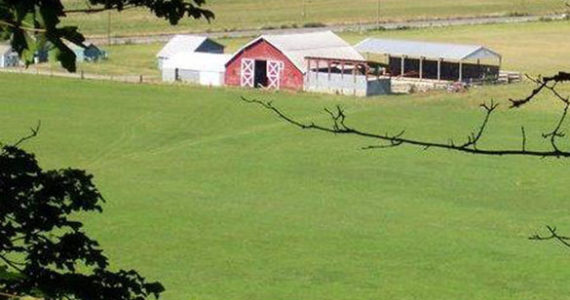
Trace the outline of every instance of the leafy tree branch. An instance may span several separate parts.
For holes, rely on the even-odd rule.
[[[27,295],[50,299],[90,299],[142,300],[153,296],[157,299],[164,289],[160,282],[149,282],[134,270],[122,270],[114,271],[110,269],[108,260],[98,242],[87,235],[81,222],[74,215],[78,213],[102,212],[103,198],[93,183],[93,176],[80,169],[42,170],[34,156],[19,148],[19,145],[37,135],[40,127],[39,123],[28,136],[22,138],[12,145],[3,145],[0,149],[0,291],[13,295]]]
[[[108,10],[122,11],[128,9],[139,7],[147,9],[157,17],[167,20],[173,25],[177,24],[182,19],[187,17],[196,19],[203,18],[209,21],[214,18],[214,14],[210,11],[201,7],[205,4],[205,0],[88,0],[88,8],[74,9],[65,9],[66,2],[62,0],[0,0],[0,40],[8,40],[14,49],[27,64],[32,63],[38,51],[48,50],[52,58],[60,62],[63,67],[73,73],[76,69],[74,52],[69,48],[68,43],[75,44],[84,47],[85,36],[74,26],[61,26],[61,19],[72,13],[96,13]]]

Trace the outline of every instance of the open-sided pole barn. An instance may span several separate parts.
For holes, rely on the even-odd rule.
[[[369,38],[354,46],[358,51],[366,55],[384,55],[389,66],[388,71],[393,76],[454,81],[496,80],[499,74],[502,58],[500,54],[486,47],[477,45],[462,45],[439,43],[383,39]]]
[[[391,83],[389,78],[381,77],[378,71],[372,72],[371,67],[376,64],[362,60],[340,59],[317,57],[306,57],[307,63],[307,71],[305,75],[305,90],[310,91],[336,94],[362,96],[370,96],[390,93],[391,89]]]

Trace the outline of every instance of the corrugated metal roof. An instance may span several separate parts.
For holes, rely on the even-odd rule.
[[[168,59],[164,64],[163,69],[179,69],[203,71],[216,72],[224,72],[226,63],[232,56],[228,54],[200,53],[201,52],[179,52]]]
[[[462,60],[473,59],[496,58],[501,58],[501,55],[488,48],[478,45],[464,45],[441,43],[400,40],[369,38],[359,43],[354,47],[361,53],[370,53],[387,54],[401,56],[406,56],[418,58],[422,57],[436,59]]]
[[[317,57],[340,59],[364,60],[363,56],[349,44],[331,31],[323,31],[319,32],[303,33],[275,35],[262,35],[249,43],[236,52],[235,56],[251,45],[261,40],[264,40],[271,44],[281,51],[284,55],[288,57],[297,68],[303,72],[306,72],[306,62],[305,58],[310,56]]]
[[[190,35],[175,35],[161,50],[157,55],[157,57],[168,58],[173,55],[183,51],[189,52],[193,52],[208,39],[204,36]]]

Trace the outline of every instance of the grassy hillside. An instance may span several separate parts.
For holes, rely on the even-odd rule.
[[[348,2],[341,0],[299,0],[291,1],[269,0],[210,0],[205,6],[216,13],[216,19],[209,24],[204,20],[196,21],[187,20],[175,27],[169,26],[167,21],[156,18],[144,10],[140,9],[111,14],[111,29],[113,35],[122,35],[165,32],[190,32],[211,30],[215,31],[269,27],[291,26],[295,25],[300,27],[309,23],[325,23],[329,24],[370,22],[376,20],[377,0],[357,0]],[[541,14],[564,11],[563,1],[543,0],[495,0],[491,1],[447,0],[380,0],[382,21],[434,18],[463,17],[490,15],[529,14]],[[107,35],[108,13],[88,15],[80,14],[69,15],[65,23],[78,25],[89,35]],[[63,0],[73,7],[81,7],[85,5],[84,0]]]
[[[395,132],[405,128],[409,137],[422,137],[440,141],[467,136],[482,115],[476,104],[492,97],[503,102],[509,95],[520,95],[528,86],[504,86],[479,89],[463,95],[439,93],[383,97],[368,100],[300,94],[267,94],[248,91],[166,86],[147,86],[8,75],[0,75],[2,141],[12,141],[26,133],[26,128],[41,119],[43,126],[41,135],[24,146],[37,153],[42,165],[48,168],[74,166],[89,170],[108,201],[103,215],[85,217],[89,232],[99,239],[116,267],[133,267],[167,285],[166,299],[460,299],[468,295],[470,299],[555,299],[568,294],[568,250],[552,243],[531,242],[526,238],[547,223],[570,233],[567,197],[570,190],[565,180],[570,161],[553,159],[478,157],[442,151],[424,151],[406,147],[381,151],[358,150],[372,141],[298,131],[255,107],[237,101],[240,94],[269,99],[301,119],[327,122],[321,108],[341,104],[347,108],[351,123],[372,130]],[[556,119],[555,103],[544,102],[516,111],[501,111],[492,122],[484,145],[519,146],[519,125],[526,124],[529,137],[535,141]]]
[[[139,85],[0,74],[0,141],[9,142],[19,138],[38,120],[43,120],[41,135],[25,144],[46,168],[77,167],[91,171],[107,201],[103,215],[82,216],[89,232],[99,240],[116,268],[136,268],[153,280],[161,280],[167,288],[164,299],[260,299],[564,299],[569,295],[568,264],[570,252],[556,243],[528,241],[527,237],[551,223],[570,235],[570,216],[567,208],[569,160],[504,157],[482,157],[435,150],[425,151],[408,147],[375,151],[359,150],[375,141],[300,131],[274,118],[267,112],[237,100],[242,95],[270,100],[299,119],[327,123],[323,108],[340,104],[347,109],[350,124],[371,130],[396,133],[405,128],[407,137],[421,137],[436,141],[461,140],[476,128],[483,114],[477,105],[492,98],[502,103],[480,147],[520,147],[520,126],[525,124],[529,147],[542,147],[540,134],[553,127],[561,106],[546,97],[519,110],[507,110],[506,98],[525,95],[533,86],[529,84],[476,88],[462,95],[442,92],[363,99],[286,92],[270,93],[237,89],[215,89],[173,85]],[[504,52],[507,66],[537,74],[568,68],[570,62],[565,51],[568,23],[538,23],[534,24],[479,26],[477,31],[462,27],[433,30],[385,32],[381,35],[482,43]],[[349,41],[361,38],[357,35],[347,35]]]

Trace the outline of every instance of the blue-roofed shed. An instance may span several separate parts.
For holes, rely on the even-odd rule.
[[[106,59],[107,57],[107,52],[103,50],[102,50],[93,44],[88,44],[85,48],[78,46],[74,45],[73,50],[76,56],[76,60],[79,62],[96,62],[102,59]]]

